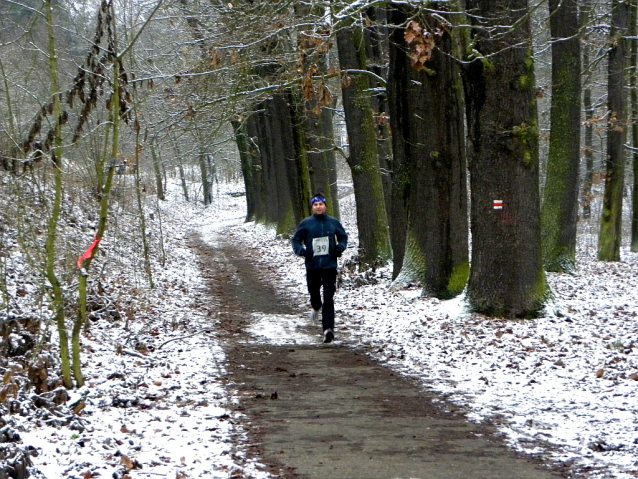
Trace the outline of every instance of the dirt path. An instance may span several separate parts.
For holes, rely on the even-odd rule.
[[[206,275],[212,297],[219,306],[222,326],[220,338],[226,349],[230,377],[241,398],[241,410],[248,418],[253,445],[252,452],[278,476],[287,478],[376,479],[412,478],[497,479],[540,479],[562,477],[559,472],[520,456],[507,449],[491,427],[469,423],[457,408],[411,381],[378,364],[345,339],[330,345],[322,345],[318,335],[320,326],[309,324],[304,311],[298,311],[280,297],[267,280],[268,271],[256,271],[246,252],[239,251],[230,243],[205,244],[201,239],[193,239],[193,246],[198,250],[202,269]],[[284,345],[270,344],[249,334],[252,323],[259,317],[258,313],[290,322],[292,317],[301,333],[306,332],[307,342]]]

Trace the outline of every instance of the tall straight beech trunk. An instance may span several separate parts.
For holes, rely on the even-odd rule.
[[[411,183],[408,160],[406,151],[407,143],[403,132],[409,128],[405,123],[409,120],[404,113],[408,108],[409,100],[403,89],[407,83],[408,63],[408,58],[404,51],[397,46],[405,44],[404,35],[406,29],[398,27],[408,20],[405,12],[398,8],[389,8],[387,12],[387,19],[390,26],[389,37],[389,75],[387,87],[388,107],[390,115],[390,122],[393,132],[391,139],[392,146],[391,175],[391,192],[389,221],[391,242],[393,254],[393,267],[392,280],[396,279],[402,270],[405,254],[408,214],[408,208]]]
[[[546,270],[556,272],[573,272],[575,268],[579,181],[580,151],[580,141],[581,59],[579,31],[578,0],[549,0],[552,58],[551,133],[547,176],[541,213],[543,254]]]
[[[598,252],[598,259],[602,261],[620,261],[620,254],[622,217],[623,191],[626,159],[624,149],[627,127],[624,89],[625,85],[625,69],[628,51],[626,36],[629,17],[629,1],[613,0],[612,5],[610,44],[608,56],[608,120],[606,174],[601,227],[599,235]]]
[[[304,112],[304,126],[306,134],[306,148],[308,163],[311,194],[322,192],[326,195],[328,203],[328,214],[339,219],[340,213],[338,199],[338,191],[336,181],[336,158],[334,150],[333,111],[329,108],[321,107],[319,113],[316,112],[316,100],[306,101]]]
[[[310,215],[310,186],[302,116],[295,106],[296,101],[291,91],[287,91],[278,94],[263,102],[255,116],[257,141],[260,161],[260,178],[255,177],[254,183],[261,179],[261,197],[263,201],[263,222],[275,226],[278,234],[290,233],[302,219]],[[258,215],[256,219],[260,220],[262,216]]]
[[[407,34],[420,28],[430,33],[436,44],[425,64],[409,65],[408,55],[413,53],[412,49],[425,45],[426,35],[409,45],[401,38],[406,29],[398,25],[392,37],[393,61],[389,77],[391,97],[395,104],[392,110],[391,122],[393,134],[397,137],[394,144],[398,146],[397,157],[403,157],[410,184],[405,252],[400,273],[396,279],[397,283],[422,282],[425,294],[441,298],[448,298],[463,292],[469,272],[465,135],[464,126],[462,81],[458,64],[454,57],[454,41],[452,35],[440,22],[441,15],[412,15]],[[409,17],[396,11],[392,19],[401,26]],[[433,3],[432,8],[437,9],[441,6]]]
[[[361,26],[346,26],[337,31],[337,42],[340,66],[343,71],[342,82],[342,94],[349,144],[349,152],[348,163],[352,173],[359,237],[361,262],[366,265],[384,264],[392,256],[384,194],[379,163],[375,125],[369,89],[370,81],[365,72],[366,68],[365,46]]]
[[[241,169],[245,187],[247,208],[246,221],[250,221],[254,220],[255,214],[255,194],[253,168],[255,163],[254,159],[256,154],[256,150],[247,132],[247,126],[246,121],[240,121],[236,119],[231,121],[233,128],[240,158]]]
[[[163,169],[154,141],[151,141],[151,149],[152,163],[154,172],[156,188],[156,194],[158,199],[164,201],[165,197],[163,175]]]
[[[591,216],[591,204],[594,198],[592,191],[594,167],[593,144],[593,125],[594,109],[592,101],[592,89],[590,84],[583,85],[583,107],[585,115],[584,130],[584,143],[583,147],[585,162],[585,174],[581,194],[581,202],[583,209],[582,214],[584,219],[589,219]],[[591,0],[583,0],[580,9],[580,22],[581,32],[586,36],[586,28],[591,16]],[[590,47],[585,40],[582,44],[583,59],[582,60],[583,67],[587,72],[590,67]]]
[[[469,134],[468,164],[470,169],[472,252],[471,268],[467,293],[472,310],[492,316],[527,317],[538,314],[549,292],[543,268],[541,248],[538,145],[534,70],[527,0],[485,2],[481,0],[467,1],[467,8],[473,23],[473,34],[475,56],[465,68],[465,93]]]
[[[335,99],[331,108],[322,108],[322,120],[321,122],[323,131],[322,140],[324,156],[325,157],[328,171],[329,192],[325,191],[323,192],[330,195],[332,205],[329,210],[335,218],[340,218],[340,211],[338,186],[337,161],[335,151],[334,124],[334,113],[333,109],[336,103]],[[311,195],[317,191],[312,190]]]
[[[258,109],[259,145],[259,153],[261,160],[262,171],[264,211],[264,223],[267,225],[276,226],[278,221],[279,203],[279,188],[283,186],[283,177],[277,175],[277,171],[275,168],[274,158],[275,154],[281,154],[281,151],[276,153],[276,149],[271,140],[275,139],[272,129],[272,100],[267,100],[262,103]],[[283,195],[287,191],[282,191]]]
[[[371,79],[370,86],[376,91],[371,97],[376,130],[378,155],[385,200],[386,204],[386,211],[391,211],[392,185],[392,177],[391,173],[392,161],[392,152],[391,131],[388,119],[389,111],[386,85],[388,77],[389,49],[387,17],[387,9],[376,7],[370,7],[365,10],[366,25],[364,32],[368,69],[380,79]]]
[[[292,155],[285,163],[285,168],[287,173],[288,187],[291,193],[291,197],[294,219],[293,230],[305,218],[311,214],[310,202],[312,195],[310,188],[309,165],[308,159],[307,138],[305,126],[305,117],[301,92],[296,89],[288,89],[282,97],[282,108],[287,109],[287,115],[280,116],[284,122],[282,129],[290,128],[291,132],[290,139]]]
[[[631,3],[629,35],[632,39],[631,45],[630,66],[630,87],[631,109],[632,141],[633,152],[632,156],[633,174],[631,232],[631,243],[630,250],[633,252],[638,252],[638,89],[638,42],[636,39],[638,32],[638,2],[634,0]]]
[[[262,162],[263,157],[259,145],[260,139],[259,135],[260,129],[260,116],[258,112],[253,112],[248,117],[246,121],[246,135],[252,149],[252,169],[251,173],[253,178],[252,185],[252,196],[254,203],[254,214],[251,219],[257,222],[264,223],[266,218],[266,210],[265,203],[266,197],[265,193],[264,170]]]
[[[327,198],[327,213],[336,218],[340,217],[336,171],[336,163],[333,121],[335,104],[324,78],[328,71],[330,49],[328,45],[330,40],[324,29],[314,26],[300,33],[298,45],[299,55],[304,74],[303,93],[300,107],[296,109],[303,120],[304,143],[298,145],[307,158],[311,195],[321,191]],[[295,5],[296,14],[305,19],[310,13],[317,18],[323,17],[324,11],[323,6],[300,2]]]
[[[203,201],[204,205],[210,205],[212,202],[212,182],[210,173],[207,162],[206,153],[202,150],[198,155],[198,162],[199,166],[202,185]]]

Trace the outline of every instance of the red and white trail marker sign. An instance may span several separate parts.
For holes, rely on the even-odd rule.
[[[493,209],[498,210],[502,210],[503,208],[503,201],[501,200],[493,200]]]

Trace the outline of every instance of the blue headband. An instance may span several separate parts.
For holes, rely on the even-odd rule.
[[[323,202],[324,204],[328,204],[327,203],[325,198],[320,196],[315,196],[311,201],[311,206],[312,206],[317,202]]]

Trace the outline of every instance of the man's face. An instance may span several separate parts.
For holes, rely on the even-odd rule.
[[[325,214],[327,209],[326,204],[320,201],[316,201],[312,206],[313,215],[314,214]]]

